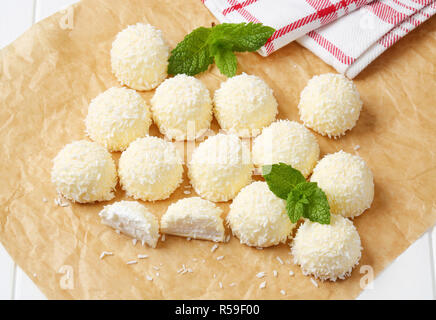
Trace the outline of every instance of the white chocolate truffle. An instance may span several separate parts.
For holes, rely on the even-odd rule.
[[[218,134],[210,137],[199,145],[194,151],[189,166],[188,174],[192,185],[197,194],[208,200],[216,202],[227,201],[233,199],[242,188],[251,182],[251,179],[253,167],[249,148],[235,135]]]
[[[267,247],[286,242],[291,235],[291,233],[295,226],[290,220],[286,212],[286,201],[275,196],[270,190],[266,182],[258,181],[252,183],[241,190],[230,205],[230,210],[227,216],[227,221],[234,235],[238,237],[241,243],[251,246],[260,247]]]
[[[159,224],[157,218],[143,205],[136,201],[120,201],[104,207],[104,209],[100,211],[99,215],[102,219],[102,223],[107,225],[123,233],[148,245],[153,248],[156,247],[159,237]]]
[[[347,130],[351,130],[355,125],[359,117],[362,106],[362,102],[359,94],[353,82],[341,74],[335,74],[329,73],[313,77],[308,83],[301,93],[299,107],[300,118],[306,126],[314,130],[324,136],[333,137],[337,137],[343,135]]]
[[[284,120],[280,120],[272,123],[269,127],[263,129],[262,133],[254,139],[252,152],[253,156],[253,163],[257,166],[270,165],[282,162],[289,165],[298,170],[306,177],[310,175],[315,165],[319,158],[320,149],[317,141],[314,135],[306,128],[302,125],[294,121]]]
[[[110,151],[122,151],[126,149],[130,143],[138,138],[146,136],[148,134],[151,123],[151,113],[147,104],[135,90],[124,88],[113,87],[100,94],[94,99],[91,102],[88,109],[88,114],[85,120],[86,128],[88,134],[91,139],[106,147]]]
[[[358,216],[371,206],[374,196],[374,185],[372,172],[361,157],[344,152],[342,151],[327,155],[319,161],[314,170],[310,180],[317,183],[320,188],[324,191],[327,197],[330,207],[332,213],[352,218]]]
[[[162,35],[161,31],[148,24],[138,23],[135,25],[131,25],[117,34],[116,38],[112,44],[111,55],[111,61],[112,71],[120,83],[136,90],[149,90],[158,86],[167,76],[167,71],[169,52],[169,48]]]
[[[182,181],[183,169],[182,165],[183,161],[176,148],[172,143],[156,137],[149,136],[138,139],[131,143],[129,147],[122,153],[119,162],[119,172],[120,184],[127,194],[135,199],[140,199],[146,201],[162,200],[167,198],[175,191]]]
[[[209,240],[219,242],[223,242],[225,238],[225,230],[223,224],[223,219],[221,218],[222,210],[212,202],[202,199],[199,197],[188,198],[182,199],[170,205],[161,219],[161,229],[163,233],[196,239]]]
[[[68,199],[80,203],[87,203],[97,201],[104,201],[114,199],[114,190],[117,183],[117,174],[115,164],[110,154],[105,148],[94,142],[81,140],[72,142],[64,147],[53,160],[54,164],[51,173],[51,179],[55,186],[58,192]]]
[[[156,90],[151,102],[153,118],[159,129],[167,138],[179,140],[194,140],[203,134],[210,126],[212,118],[212,104],[209,92],[205,85],[199,80],[194,77],[188,76],[184,74],[179,74],[172,78],[165,80]]]
[[[338,279],[343,279],[350,275],[351,271],[358,263],[361,257],[361,241],[358,232],[353,224],[349,219],[336,215],[331,215],[331,219],[330,224],[322,224],[306,220],[299,228],[293,241],[292,248],[292,252],[294,259],[294,263],[300,265],[304,275],[311,275],[318,279],[334,281]]]
[[[278,112],[278,105],[272,90],[263,80],[256,76],[244,74],[233,77],[222,83],[220,88],[215,91],[214,100],[214,113],[217,120],[222,128],[243,137],[249,137],[258,135],[263,127],[267,126],[273,122]]]

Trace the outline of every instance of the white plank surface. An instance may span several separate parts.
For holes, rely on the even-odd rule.
[[[15,265],[13,261],[8,254],[4,248],[0,244],[0,300],[10,299],[13,297],[14,285],[14,279]]]
[[[432,274],[433,273],[432,264],[432,258],[430,254],[431,246],[431,241],[430,232],[427,232],[418,240],[414,243],[387,268],[376,278],[373,284],[373,289],[365,289],[358,298],[363,300],[368,299],[434,299],[434,286]]]
[[[77,0],[36,0],[36,6],[35,15],[36,19],[35,21],[37,22],[59,11],[64,9],[70,5],[80,1]]]
[[[428,232],[405,252],[374,281],[373,289],[367,289],[360,295],[359,299],[435,299],[436,290],[435,283],[436,274],[434,257],[436,257],[436,230]],[[39,21],[77,1],[77,0],[9,0],[0,2],[0,49],[14,40],[35,22]],[[2,246],[0,244],[0,299],[45,299],[44,296],[24,272],[18,267],[14,263]]]
[[[46,298],[41,292],[38,288],[28,276],[18,267],[15,277],[15,288],[13,298],[15,300],[46,300]],[[35,274],[30,277],[37,277],[37,274]]]
[[[35,2],[32,0],[16,0],[12,1],[8,0],[2,0],[0,3],[0,48],[2,48],[14,40],[26,30],[33,24],[33,20],[35,8]]]

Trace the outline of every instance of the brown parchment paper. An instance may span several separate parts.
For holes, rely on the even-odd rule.
[[[436,177],[436,106],[434,97],[436,74],[436,19],[432,19],[418,28],[381,56],[355,79],[365,105],[356,127],[342,138],[335,140],[317,136],[323,154],[344,150],[355,154],[354,146],[359,145],[358,153],[365,159],[373,171],[375,179],[375,199],[371,208],[355,220],[364,248],[361,262],[347,281],[319,283],[319,288],[315,288],[308,277],[303,276],[298,266],[292,264],[288,244],[261,250],[241,245],[235,237],[211,254],[212,243],[169,236],[154,249],[133,245],[130,239],[101,224],[97,213],[106,203],[60,207],[54,204],[56,193],[50,181],[51,160],[66,143],[85,138],[84,121],[89,101],[104,90],[118,84],[111,72],[109,51],[115,35],[128,25],[141,21],[150,23],[161,29],[172,47],[194,28],[217,22],[199,0],[110,0],[88,0],[84,1],[37,24],[0,53],[0,240],[12,257],[34,281],[49,299],[99,299],[103,298],[142,299],[204,299],[208,298],[247,299],[346,299],[356,297],[360,291],[360,266],[369,265],[378,273],[391,262],[436,221],[436,213],[434,196]],[[312,75],[334,71],[307,50],[294,43],[265,58],[254,53],[238,54],[239,71],[260,76],[273,88],[280,107],[280,118],[299,120],[297,109],[300,92]],[[209,71],[199,76],[213,92],[225,78],[213,66]],[[169,204],[184,196],[182,186],[168,200],[145,204],[160,217]],[[261,271],[268,273],[266,289],[257,288],[262,280],[254,276]],[[148,254],[149,258],[129,266],[126,262],[135,259],[138,254]],[[183,263],[194,271],[183,275],[177,274]],[[111,251],[115,254],[100,261],[101,251]],[[117,200],[126,198],[118,185]],[[153,92],[142,94],[148,101]],[[272,276],[272,270],[278,270],[278,278]],[[288,270],[294,270],[295,276],[289,277]],[[285,262],[282,266],[277,260],[277,255]],[[153,276],[153,281],[146,281],[146,275]],[[220,262],[215,259],[221,255],[226,256]],[[405,277],[414,270],[404,270]],[[160,267],[158,278],[154,266]],[[280,294],[281,288],[286,291],[285,297]]]

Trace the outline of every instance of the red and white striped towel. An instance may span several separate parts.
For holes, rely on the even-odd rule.
[[[410,31],[436,13],[436,0],[291,0],[202,0],[206,6],[216,17],[221,22],[260,22],[275,28],[276,32],[259,51],[261,55],[266,56],[292,41],[296,40],[331,65],[339,72],[346,74],[350,78],[354,77],[383,52]]]

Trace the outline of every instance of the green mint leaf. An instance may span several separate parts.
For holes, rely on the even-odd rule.
[[[169,57],[168,73],[172,75],[181,74],[194,75],[206,71],[209,65],[213,63],[213,58],[209,51],[208,39],[211,32],[210,28],[201,27],[196,29],[189,34],[172,50],[170,58]]]
[[[266,165],[262,167],[262,174],[270,189],[276,196],[285,200],[288,198],[288,194],[294,189],[297,184],[301,183],[306,181],[303,175],[297,170],[293,168],[289,165],[282,163],[278,163],[280,164]]]
[[[223,74],[227,76],[228,77],[232,77],[236,74],[237,68],[237,59],[235,55],[232,51],[228,50],[218,50],[214,56],[214,59],[215,63],[221,72]]]
[[[228,76],[232,76],[236,74],[237,58],[229,52],[252,51],[258,50],[265,43],[275,30],[273,28],[259,24],[250,23],[235,24],[227,23],[208,28],[202,27],[196,29],[186,36],[176,47],[171,53],[169,60],[168,71],[169,75],[174,75],[183,73],[191,76],[205,71],[215,60],[221,72]]]
[[[304,216],[304,204],[301,202],[297,200],[289,200],[289,197],[286,204],[286,207],[287,213],[290,219],[293,223],[297,223],[297,222],[300,218]],[[291,193],[288,195],[291,195],[292,191]]]
[[[308,218],[311,221],[323,224],[330,224],[330,208],[325,193],[319,188],[315,182],[303,182],[296,185],[294,189],[288,194],[286,207],[287,213],[292,222],[295,223],[302,217]]]
[[[212,29],[211,38],[225,40],[232,44],[232,50],[240,52],[247,51],[256,51],[265,44],[275,31],[275,29],[268,26],[265,26],[259,23],[241,23],[237,24],[225,23],[217,25]]]
[[[308,199],[309,199],[309,203],[307,206],[306,217],[311,221],[315,221],[322,224],[330,224],[330,207],[326,196],[323,190],[318,187],[316,182],[314,183],[316,187],[313,192]]]

